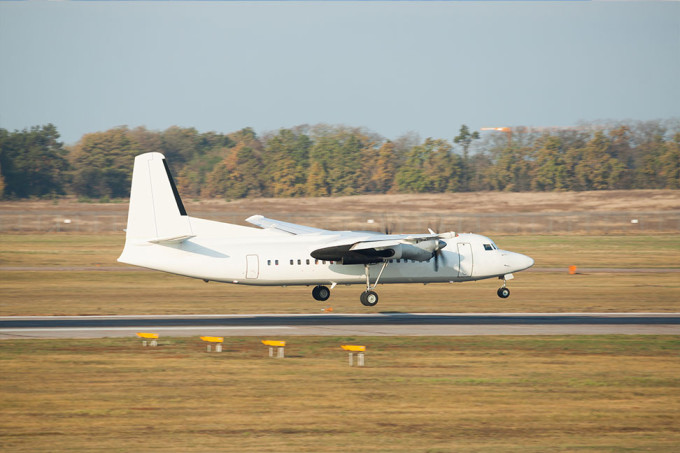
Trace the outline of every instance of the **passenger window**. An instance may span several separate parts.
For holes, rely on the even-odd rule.
[[[275,265],[279,266],[277,265],[279,265],[279,260],[275,260]]]
[[[294,264],[294,260],[292,258],[290,261],[290,265],[293,265]]]
[[[301,265],[301,261],[299,258],[297,261],[298,266],[299,265]]]
[[[310,264],[310,260],[308,259],[306,259],[306,264],[309,265]]]
[[[270,266],[271,264],[271,260],[267,260],[267,265]]]

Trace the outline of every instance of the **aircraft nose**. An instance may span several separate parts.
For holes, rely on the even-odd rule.
[[[505,261],[504,266],[512,270],[509,272],[516,272],[524,270],[534,265],[534,260],[530,257],[522,254],[511,252],[504,252]]]
[[[515,253],[513,259],[514,264],[517,268],[518,271],[530,268],[534,265],[534,261],[531,257],[521,254]]]

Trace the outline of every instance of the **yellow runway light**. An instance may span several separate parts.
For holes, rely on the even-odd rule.
[[[222,352],[222,343],[225,339],[223,337],[205,336],[201,336],[200,339],[208,343],[207,346],[207,352],[211,352],[211,349],[212,343],[216,343],[215,348],[215,352]]]
[[[366,350],[366,346],[358,345],[341,345],[341,348],[347,351],[354,352],[365,352]]]
[[[137,336],[143,340],[142,344],[145,348],[147,345],[147,340],[151,340],[148,345],[154,347],[158,345],[157,340],[159,338],[159,334],[155,333],[136,333]]]
[[[360,345],[341,345],[341,348],[349,352],[349,366],[353,366],[354,362],[354,356],[355,351],[357,354],[357,366],[364,367],[364,358],[365,354],[364,353],[366,350],[366,346]]]
[[[137,333],[136,335],[141,338],[146,339],[157,339],[159,338],[159,334],[155,333]]]
[[[262,339],[262,343],[267,346],[269,346],[269,357],[274,357],[274,352],[273,354],[274,347],[278,348],[277,350],[277,354],[276,358],[284,358],[284,348],[287,342],[283,341],[263,340]]]

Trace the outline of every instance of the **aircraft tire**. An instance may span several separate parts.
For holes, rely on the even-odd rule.
[[[378,294],[373,291],[366,291],[361,294],[360,299],[361,303],[365,306],[371,307],[376,305],[378,302]]]
[[[502,287],[498,289],[497,293],[498,297],[502,298],[504,299],[509,297],[510,293],[510,292],[509,288],[505,287]]]
[[[328,287],[322,285],[318,285],[320,286],[316,286],[312,291],[312,294],[315,300],[320,301],[325,301],[329,299],[330,295],[330,291]]]

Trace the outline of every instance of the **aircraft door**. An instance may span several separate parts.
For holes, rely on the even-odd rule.
[[[259,261],[257,255],[247,255],[246,270],[246,279],[257,279],[259,274]]]
[[[473,256],[472,247],[470,243],[458,243],[459,266],[458,267],[459,272],[458,275],[460,277],[468,277],[472,276],[473,268]]]

